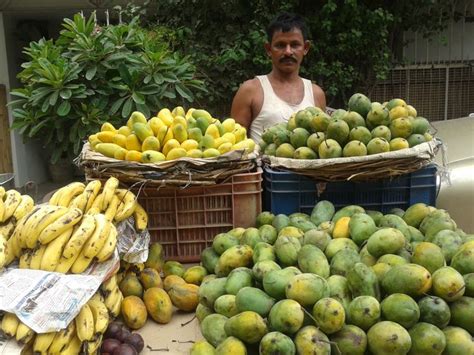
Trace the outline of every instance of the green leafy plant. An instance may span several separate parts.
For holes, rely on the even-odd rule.
[[[40,139],[49,152],[52,163],[65,156],[71,157],[77,155],[85,138],[98,130],[102,123],[107,122],[120,126],[133,111],[139,110],[149,117],[163,107],[172,107],[195,101],[195,92],[205,92],[204,81],[197,79],[196,70],[189,57],[173,52],[165,41],[160,27],[145,30],[140,26],[136,17],[128,23],[101,27],[94,22],[94,14],[88,19],[78,14],[72,19],[65,19],[59,38],[55,41],[42,39],[29,45],[24,51],[29,60],[22,65],[23,70],[17,75],[23,86],[10,92],[18,99],[12,102],[14,121],[12,127],[26,139]]]

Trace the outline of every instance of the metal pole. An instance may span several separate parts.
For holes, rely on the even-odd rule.
[[[449,64],[448,62],[446,69],[446,73],[445,94],[445,101],[444,116],[444,120],[447,120],[448,112],[448,107],[449,99],[448,101],[449,85]]]

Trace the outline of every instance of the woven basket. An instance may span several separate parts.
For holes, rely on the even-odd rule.
[[[438,151],[443,145],[442,141],[438,139],[434,139],[428,142],[423,143],[412,148],[360,157],[353,157],[328,159],[300,160],[263,155],[262,160],[263,164],[274,170],[289,171],[308,176],[321,181],[366,181],[396,176],[413,172],[429,164],[434,158]]]
[[[257,165],[258,152],[247,153],[243,150],[232,151],[218,157],[206,159],[184,158],[156,163],[143,163],[119,160],[107,157],[90,149],[90,144],[86,143],[74,163],[83,168],[87,179],[106,179],[113,176],[125,183],[139,183],[149,185],[168,186],[212,185],[225,180],[235,174],[254,171]]]

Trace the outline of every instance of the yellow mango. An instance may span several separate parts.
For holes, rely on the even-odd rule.
[[[187,128],[187,121],[184,117],[180,116],[175,116],[173,119],[172,127],[178,124],[180,124],[185,128]]]
[[[199,302],[198,292],[199,290],[199,286],[192,284],[179,284],[172,287],[171,288],[168,293],[172,302],[174,306],[183,311],[191,312],[195,310]]]
[[[127,126],[122,126],[118,129],[117,133],[121,134],[125,136],[127,136],[131,134],[132,134],[132,130]]]
[[[196,109],[192,111],[192,117],[194,117],[196,119],[200,118],[198,117],[202,117],[204,118],[210,123],[212,123],[214,119],[212,117],[210,114],[210,113],[203,109]]]
[[[100,131],[102,132],[98,132],[96,135],[99,140],[104,143],[113,143],[113,137],[114,137],[116,133],[112,131]]]
[[[124,148],[126,148],[126,143],[127,137],[122,134],[118,133],[113,137],[113,139],[112,143],[114,143]]]
[[[106,131],[110,131],[115,132],[117,131],[115,127],[110,123],[108,122],[104,122],[101,127],[101,132]]]
[[[171,288],[181,284],[186,284],[186,282],[182,277],[172,274],[167,276],[166,276],[164,280],[163,281],[163,288],[168,292]]]
[[[145,291],[143,298],[145,305],[149,315],[157,322],[162,324],[166,324],[171,320],[173,312],[173,308],[171,300],[169,296],[166,291],[160,288],[156,287],[151,287]]]
[[[95,146],[95,150],[100,153],[107,157],[114,158],[114,154],[116,150],[120,149],[121,147],[113,143],[100,143]]]
[[[98,134],[93,134],[89,136],[88,139],[89,143],[92,143],[92,141],[97,140],[98,140],[97,135]]]
[[[146,117],[142,113],[138,111],[134,111],[131,115],[127,122],[127,127],[131,130],[133,130],[133,124],[137,123],[141,123],[146,124],[147,122],[147,121]]]
[[[143,301],[139,297],[135,296],[128,296],[123,299],[121,306],[121,314],[124,320],[126,325],[130,328],[135,330],[139,329],[145,325],[147,318],[147,309]]]
[[[204,150],[203,154],[203,158],[211,158],[219,156],[220,154],[219,150],[218,150],[214,148],[211,148]]]
[[[224,142],[226,143],[222,143],[218,148],[219,153],[220,151],[220,154],[224,154],[232,150],[232,143],[228,142]]]
[[[208,126],[205,132],[205,135],[209,135],[213,137],[214,139],[218,139],[220,136],[219,130],[217,126],[213,123]]]
[[[214,146],[217,148],[224,143],[228,142],[227,141],[221,137],[220,137],[216,139],[215,138]]]
[[[411,105],[407,105],[408,115],[412,117],[417,117],[417,110]]]
[[[171,112],[168,108],[164,108],[160,110],[157,115],[158,118],[163,121],[163,123],[167,126],[171,126],[173,122],[173,116]]]
[[[403,117],[407,117],[408,115],[408,109],[404,106],[396,106],[389,111],[389,116],[392,121],[398,118]]]
[[[235,125],[236,123],[234,119],[232,118],[227,118],[222,122],[222,126],[223,126],[225,132],[233,132],[234,128],[235,130]]]
[[[181,143],[185,141],[188,137],[188,135],[185,126],[179,123],[178,123],[172,127],[173,136],[177,141]]]
[[[170,140],[174,139],[174,136],[173,131],[171,127],[167,127],[169,128],[166,132],[165,136],[163,137],[163,141],[160,140],[162,146],[168,142]]]
[[[125,160],[130,161],[142,162],[142,152],[135,150],[130,150],[126,153]]]
[[[180,147],[180,143],[177,140],[173,139],[169,139],[171,140],[167,141],[163,147],[162,152],[165,156],[167,156],[170,150],[174,148],[178,148]]]
[[[145,151],[149,150],[160,151],[161,146],[160,143],[160,142],[157,137],[153,136],[149,136],[144,140],[141,147],[141,151]]]
[[[196,108],[189,108],[185,115],[185,118],[188,119],[192,117],[194,118],[192,114],[195,109]]]
[[[96,135],[92,135],[95,137],[91,138],[93,139],[89,138],[89,142],[92,149],[95,150],[96,145],[102,143],[97,137]]]
[[[178,159],[182,157],[185,157],[187,153],[186,150],[180,147],[178,147],[170,150],[166,156],[166,160],[173,160]]]
[[[186,113],[183,107],[181,106],[176,106],[172,111],[172,113],[173,117],[180,116],[185,117]]]
[[[165,160],[166,158],[163,153],[153,150],[146,150],[142,152],[141,161],[144,163],[155,163],[160,162]]]
[[[168,127],[163,124],[164,125],[160,127],[157,134],[156,135],[160,142],[161,146],[165,145],[164,144],[163,142],[166,135],[169,129],[170,130],[172,129]]]
[[[193,149],[197,149],[198,147],[198,142],[194,140],[190,139],[184,140],[186,141],[181,142],[181,148],[186,149],[184,150],[189,151]]]
[[[188,151],[187,152],[187,157],[196,158],[202,158],[203,154],[201,150],[197,149],[192,149]]]
[[[154,135],[153,131],[148,125],[143,123],[138,122],[133,124],[133,132],[134,132],[141,142],[143,142],[146,138]]]
[[[243,127],[238,124],[236,124],[236,127],[232,133],[234,134],[236,143],[240,142],[246,139],[246,135],[247,133],[245,127]]]
[[[234,144],[236,143],[236,138],[234,134],[229,132],[226,132],[221,138],[226,140],[226,141],[231,143]]]
[[[141,145],[140,141],[136,135],[132,133],[128,136],[127,137],[126,142],[126,146],[125,148],[130,151],[131,150],[140,151],[141,149]]]
[[[206,135],[205,136],[204,135],[199,143],[199,148],[203,150],[205,150],[211,148],[215,148],[215,141],[212,135]]]
[[[250,153],[248,152],[253,152],[255,148],[255,142],[251,139],[246,139],[244,140],[239,142],[233,145],[232,150],[245,150],[245,152]]]
[[[117,149],[114,153],[114,158],[120,160],[125,160],[126,155],[128,151],[124,148],[120,148],[122,149]]]
[[[162,120],[155,116],[150,119],[147,124],[152,130],[155,136],[157,136],[160,128],[162,127],[166,127]]]
[[[338,219],[334,226],[333,233],[333,238],[350,238],[350,234],[349,223],[351,219],[351,217],[340,217],[342,218]]]

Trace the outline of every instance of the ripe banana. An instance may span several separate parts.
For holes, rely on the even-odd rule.
[[[77,336],[81,342],[86,341],[92,340],[95,332],[94,325],[94,321],[93,314],[88,304],[86,302],[82,307],[79,313],[75,319],[76,328],[76,332]]]
[[[94,216],[96,224],[95,230],[89,239],[85,243],[81,252],[84,256],[88,258],[92,258],[96,256],[105,243],[109,234],[112,225],[106,218],[104,214],[98,214]]]
[[[0,234],[0,270],[6,265],[7,257],[7,250],[6,252],[7,246],[7,239],[2,235],[4,234]]]
[[[109,259],[112,255],[114,253],[117,242],[117,230],[115,226],[111,225],[110,231],[106,240],[103,247],[100,249],[96,256],[97,261],[99,262],[103,262]]]
[[[32,197],[28,195],[21,195],[21,199],[20,203],[15,210],[13,214],[13,218],[17,221],[19,220],[30,212],[34,207],[34,201]]]
[[[85,211],[87,212],[91,207],[97,196],[102,186],[101,181],[99,180],[94,180],[90,182],[89,182],[86,187],[83,193],[84,194],[86,195],[87,199],[87,203],[85,207]]]
[[[21,249],[18,244],[16,236],[12,236],[7,242],[6,248],[5,251],[5,261],[4,266],[8,266],[13,260],[21,255]]]
[[[115,304],[114,304],[109,312],[112,317],[117,318],[121,313],[121,305],[124,298],[123,294],[120,291],[119,296]]]
[[[112,222],[113,221],[117,211],[120,201],[120,199],[115,195],[113,195],[112,199],[104,213],[108,221]]]
[[[148,216],[146,212],[141,205],[137,202],[136,207],[134,212],[135,226],[136,229],[139,233],[147,228],[148,220]]]
[[[102,212],[101,205],[102,207],[103,195],[102,193],[101,193],[97,195],[91,206],[87,211],[86,213],[89,214],[96,214]]]
[[[62,350],[59,355],[74,355],[81,354],[84,352],[81,352],[82,343],[76,335],[67,344]]]
[[[29,342],[35,335],[35,332],[25,324],[20,321],[17,328],[15,337],[18,342],[25,344]]]
[[[91,299],[87,302],[90,308],[93,315],[95,334],[102,334],[106,331],[109,321],[109,317],[108,310],[104,303],[97,299]]]
[[[0,234],[3,234],[4,236],[7,240],[10,239],[11,235],[12,235],[15,228],[16,224],[13,220],[14,219],[8,219],[10,220],[5,223],[6,224],[0,225]]]
[[[107,295],[113,291],[114,289],[118,287],[117,278],[117,277],[118,276],[114,275],[107,280],[103,282],[101,286],[101,290]]]
[[[85,257],[84,252],[84,248],[83,248],[70,268],[70,271],[75,274],[79,274],[83,272],[89,267],[92,262],[92,258]]]
[[[93,294],[93,295],[90,299],[90,300],[94,300],[104,303],[104,298],[100,292],[98,290],[97,292]]]
[[[123,295],[117,285],[105,298],[104,303],[106,306],[109,312],[113,317],[117,317],[120,313],[120,306],[123,299]]]
[[[48,354],[63,354],[63,349],[70,343],[72,339],[76,338],[76,331],[75,322],[73,321],[65,328],[56,333],[55,337],[48,350]]]
[[[66,245],[62,254],[66,259],[72,258],[74,256],[79,254],[83,246],[95,230],[96,225],[94,216],[85,214],[87,215],[84,215],[80,224],[75,230]]]
[[[41,264],[42,259],[45,251],[47,247],[47,245],[42,245],[33,251],[31,260],[30,265],[30,269],[36,270],[40,270]]]
[[[38,239],[41,244],[47,244],[49,243],[59,236],[65,231],[72,228],[75,225],[81,221],[82,215],[82,211],[77,208],[70,209],[63,215],[57,219],[51,224],[44,228],[42,232],[39,234]]]
[[[47,333],[37,334],[34,341],[33,346],[33,351],[36,355],[36,353],[42,354],[46,354],[48,353],[48,349],[52,343],[56,334],[56,332],[49,332]]]
[[[23,232],[24,234],[24,229],[27,223],[30,222],[33,217],[41,208],[41,206],[36,206],[33,210],[21,219],[21,220],[17,221],[15,228],[12,234],[11,238],[16,237],[18,237],[18,242],[20,245],[19,241],[22,236]],[[23,243],[25,248],[26,246],[26,241],[24,237],[22,240],[22,245]]]
[[[47,245],[41,260],[40,269],[46,271],[55,271],[58,264],[63,251],[65,245],[69,239],[72,233],[73,229],[72,227],[65,231],[58,237],[48,244]]]
[[[25,226],[21,229],[21,234],[19,239],[21,247],[25,243],[28,248],[32,249],[36,247],[38,241],[38,237],[43,230],[50,225],[59,218],[68,212],[68,208],[56,206],[51,206],[45,205],[37,212],[27,221]]]
[[[2,186],[0,186],[0,199],[3,198],[4,194],[5,196],[6,191],[4,187]]]
[[[85,344],[85,353],[88,354],[95,354],[97,350],[101,344],[103,336],[101,335],[97,335],[94,340],[90,341],[87,341]]]
[[[17,329],[20,322],[16,315],[13,313],[5,313],[2,320],[1,325],[1,329],[6,336],[12,337],[16,335]]]
[[[85,210],[85,207],[87,203],[87,198],[84,192],[78,195],[73,199],[68,207],[71,208],[75,207],[76,208],[80,209],[84,214]]]
[[[11,189],[7,191],[6,192],[3,200],[4,204],[4,210],[3,215],[0,220],[0,222],[4,222],[8,220],[13,214],[15,210],[19,205],[21,201],[21,197],[22,195],[17,191],[13,189]]]
[[[80,182],[73,182],[61,188],[62,191],[59,198],[58,197],[57,205],[59,206],[68,207],[73,198],[83,192],[85,188],[84,184]]]
[[[119,184],[119,180],[115,177],[111,177],[105,182],[102,193],[103,197],[101,208],[102,211],[105,211],[112,200],[116,190]]]
[[[32,257],[31,251],[25,250],[19,259],[19,268],[22,269],[29,269]]]
[[[0,220],[3,220],[3,217],[5,209],[4,203],[2,198],[0,195]]]
[[[78,254],[68,259],[63,256],[62,255],[59,261],[55,270],[55,272],[58,272],[66,274],[70,270],[72,266],[75,262],[78,257],[79,257],[79,252]]]
[[[116,189],[116,195],[120,198],[120,203],[119,208],[115,216],[115,221],[120,222],[128,218],[132,215],[135,210],[136,206],[136,197],[134,193],[125,189]]]

